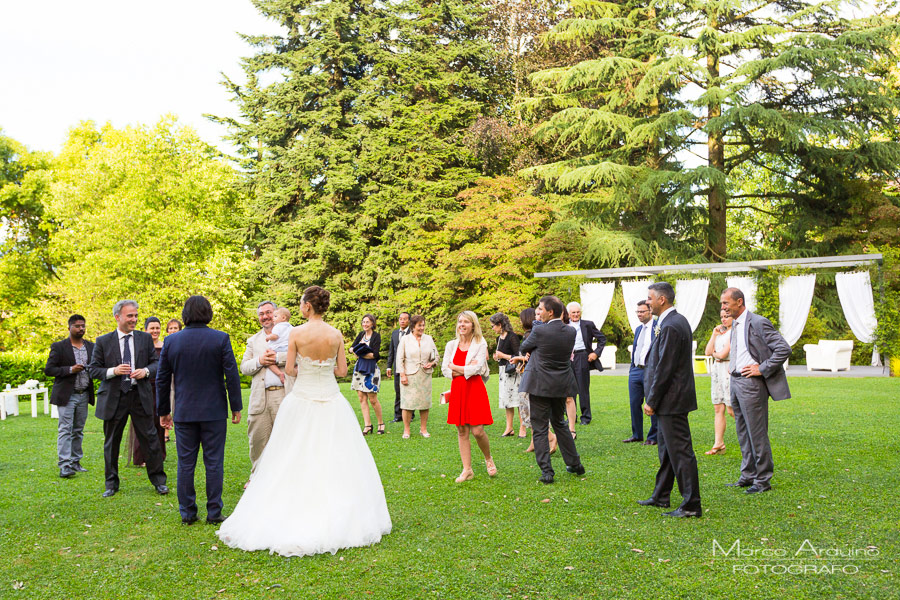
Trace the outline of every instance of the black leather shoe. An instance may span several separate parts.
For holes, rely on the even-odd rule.
[[[580,421],[580,424],[583,425],[589,425],[590,423],[590,421],[582,418]]]
[[[395,423],[401,423],[402,421],[402,419],[400,418],[395,418],[390,421],[390,422]]]
[[[753,485],[751,481],[744,481],[740,480],[735,482],[724,484],[728,487],[750,487]]]
[[[207,523],[208,524],[217,524],[221,523],[226,519],[222,516],[217,516],[219,517],[211,517],[213,518],[207,517],[206,521]]]
[[[544,473],[538,480],[538,482],[545,484],[552,484],[554,483],[554,479],[553,475]]]
[[[162,485],[155,486],[155,488],[156,492],[160,495],[165,495],[169,493],[169,488],[164,484],[160,484]]]
[[[114,496],[117,492],[117,488],[112,488],[114,489],[107,489],[103,492],[102,497],[110,497]]]
[[[642,440],[641,438],[633,437],[632,435],[632,437],[622,440],[622,443],[628,443],[641,442]]]
[[[199,520],[198,519],[195,515],[194,517],[188,518],[182,518],[182,524],[185,525],[191,525]]]
[[[79,472],[86,472],[89,471],[80,464],[81,463],[76,463],[73,467],[74,471]]]
[[[68,467],[60,468],[59,477],[64,478],[70,478],[74,476],[77,472],[72,468]]]
[[[647,440],[643,442],[642,445],[647,445],[654,446],[658,445],[657,441],[655,440]]]
[[[580,476],[585,474],[585,470],[584,465],[580,464],[575,467],[566,466],[567,472],[576,475]]]
[[[691,517],[700,518],[702,515],[702,509],[695,511],[689,511],[679,508],[673,511],[661,513],[662,515],[668,517],[683,518],[687,518]]]
[[[651,506],[663,508],[670,508],[670,501],[659,501],[653,498],[645,500],[638,500],[637,503],[642,506]]]
[[[771,486],[767,487],[763,487],[756,485],[752,485],[745,490],[745,494],[755,494],[769,491],[772,489]]]

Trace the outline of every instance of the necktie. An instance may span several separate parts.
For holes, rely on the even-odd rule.
[[[729,342],[730,346],[729,353],[729,364],[728,368],[729,374],[734,372],[735,368],[736,346],[735,348],[736,333],[739,323],[736,321],[734,321]]]
[[[132,358],[129,342],[131,336],[130,334],[123,337],[124,341],[123,363],[131,364]],[[132,384],[131,375],[122,375],[121,390],[123,394],[127,393],[131,390]]]

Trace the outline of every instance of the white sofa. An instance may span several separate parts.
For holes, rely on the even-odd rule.
[[[599,358],[604,370],[615,370],[616,366],[616,356],[617,346],[613,345],[606,345]]]
[[[807,370],[829,370],[833,372],[840,370],[849,370],[853,346],[853,340],[821,340],[816,344],[804,344],[804,350],[806,354]]]

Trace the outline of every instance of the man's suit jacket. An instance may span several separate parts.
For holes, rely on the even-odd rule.
[[[260,414],[265,409],[265,374],[268,367],[260,367],[257,360],[267,351],[266,332],[262,330],[247,339],[247,346],[240,365],[240,372],[245,375],[252,376],[249,402],[248,415]],[[276,362],[283,371],[286,360],[287,352],[278,352],[276,356]],[[286,374],[285,383],[285,393],[289,392],[294,379]]]
[[[603,351],[606,345],[606,337],[595,325],[593,321],[582,319],[578,321],[581,331],[582,339],[585,345],[585,348],[588,354],[592,352],[596,353],[598,357],[594,362],[590,363],[590,368],[603,372],[603,367],[599,358]],[[593,341],[597,341],[597,345],[593,346]]]
[[[692,331],[687,318],[673,310],[663,320],[649,351],[645,367],[644,384],[647,405],[660,415],[686,414],[697,409],[693,363]]]
[[[759,364],[759,370],[763,377],[771,397],[776,401],[791,398],[790,392],[783,364],[791,355],[791,347],[768,319],[746,310],[747,314],[744,329],[744,341],[751,357]],[[734,343],[730,348],[734,349]]]
[[[71,373],[69,368],[76,364],[74,352],[69,337],[52,344],[44,370],[45,376],[54,377],[54,381],[50,399],[50,403],[59,406],[65,406],[74,390],[77,373]],[[87,359],[90,364],[94,346],[92,342],[83,339],[87,352]],[[91,381],[87,389],[90,405],[95,403],[93,381]],[[90,376],[86,365],[85,372]]]
[[[222,420],[229,418],[228,407],[234,413],[243,409],[241,394],[240,377],[229,336],[223,332],[211,329],[204,325],[189,325],[175,335],[167,336],[159,360],[156,383],[157,389],[168,390],[173,379],[177,401],[174,411],[174,421],[179,422],[192,422]],[[169,394],[159,394],[157,401],[159,416],[166,416],[172,411]]]
[[[578,389],[571,363],[571,355],[576,335],[574,329],[557,319],[535,328],[519,348],[522,354],[531,353],[529,360],[530,369],[528,376],[520,386],[520,391],[538,396],[557,398],[576,395],[572,393]]]
[[[123,363],[117,330],[97,338],[88,369],[91,377],[101,381],[97,395],[95,415],[102,420],[112,419],[116,412],[121,395],[121,376],[116,376],[107,380],[107,370]],[[152,415],[153,403],[151,380],[156,377],[157,361],[153,340],[149,334],[135,329],[132,333],[134,351],[133,362],[134,370],[148,368],[149,375],[134,382],[142,408],[147,414]]]
[[[398,350],[401,337],[399,327],[391,332],[387,356],[386,367],[393,370],[391,371],[396,371],[397,350]],[[412,332],[408,332],[407,335]]]
[[[650,327],[650,341],[651,347],[655,337],[655,333],[653,329],[653,322],[651,319],[646,325],[644,324],[639,325],[635,330],[634,339],[632,346],[631,368],[636,367],[635,359],[635,355],[638,350],[638,342],[644,327]]]

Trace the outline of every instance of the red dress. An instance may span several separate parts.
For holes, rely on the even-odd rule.
[[[468,379],[463,376],[454,377],[452,380],[449,398],[447,423],[457,425],[489,425],[493,423],[492,415],[487,391],[481,376],[476,375]],[[453,364],[463,366],[466,362],[467,352],[457,349],[453,359]]]

